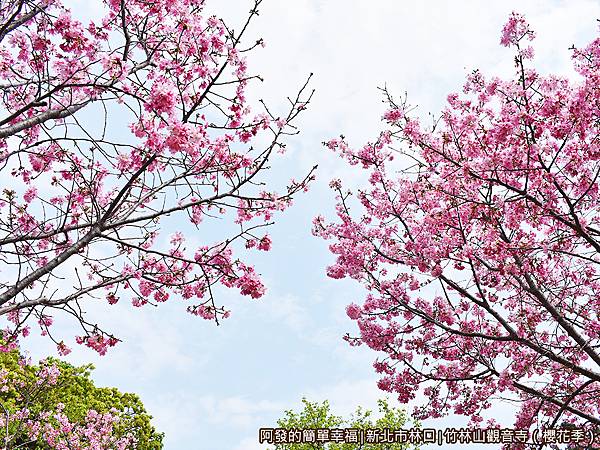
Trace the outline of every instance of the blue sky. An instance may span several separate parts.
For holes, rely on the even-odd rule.
[[[94,362],[96,383],[138,393],[155,419],[156,426],[166,433],[165,449],[238,450],[265,450],[257,444],[258,427],[274,425],[285,409],[298,408],[303,395],[314,401],[329,399],[335,412],[345,414],[359,405],[375,408],[379,393],[371,364],[377,355],[366,348],[349,348],[340,337],[356,328],[343,312],[348,302],[360,302],[365,292],[349,280],[328,280],[324,268],[333,261],[326,243],[310,235],[311,219],[319,213],[333,218],[333,195],[327,186],[330,179],[339,176],[347,186],[357,186],[363,181],[359,173],[322,147],[321,142],[342,133],[357,146],[377,136],[384,107],[377,87],[386,84],[392,93],[408,93],[409,103],[420,105],[416,114],[439,113],[449,92],[460,90],[465,75],[476,67],[489,75],[511,76],[513,54],[499,45],[500,30],[512,9],[524,13],[537,33],[535,63],[541,71],[572,75],[568,47],[572,44],[582,46],[597,35],[600,2],[583,0],[555,1],[530,0],[493,2],[475,1],[313,0],[265,1],[249,35],[251,40],[263,36],[267,45],[249,58],[250,69],[263,75],[266,80],[250,93],[283,110],[285,96],[293,94],[310,72],[314,72],[315,100],[300,122],[301,134],[289,140],[288,152],[273,165],[273,179],[282,184],[291,176],[300,177],[318,162],[318,177],[309,193],[298,196],[295,203],[270,231],[274,244],[272,252],[252,254],[269,292],[259,300],[250,300],[223,289],[219,299],[234,311],[219,327],[185,313],[184,306],[175,299],[157,308],[136,309],[122,301],[114,306],[88,304],[88,311],[117,333],[123,342],[102,358],[85,348],[76,348],[67,359],[76,364]],[[240,23],[251,6],[251,0],[207,0],[208,8],[233,23]],[[33,335],[22,343],[35,359],[54,353],[52,344]],[[69,3],[82,18],[95,16],[94,1],[73,0]],[[211,229],[186,231],[190,239],[201,243]],[[438,429],[461,423],[455,417],[429,423]],[[497,416],[510,417],[510,409],[501,403],[492,412]],[[70,325],[58,323],[68,336]]]

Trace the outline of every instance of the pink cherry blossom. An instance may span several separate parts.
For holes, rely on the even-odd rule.
[[[378,387],[397,395],[401,402],[419,402],[413,413],[418,418],[435,418],[451,414],[466,415],[476,427],[500,396],[521,404],[512,426],[531,430],[566,423],[598,431],[600,412],[600,338],[597,313],[600,309],[600,212],[600,120],[600,37],[583,49],[573,49],[573,58],[581,79],[573,81],[553,75],[542,76],[529,64],[534,52],[523,47],[523,40],[535,36],[523,17],[513,12],[502,32],[501,43],[516,50],[514,79],[487,78],[478,70],[468,76],[462,94],[452,93],[438,123],[433,130],[403,111],[412,111],[406,100],[398,103],[385,91],[389,107],[383,118],[386,128],[375,141],[354,149],[343,137],[324,143],[355,167],[368,171],[368,184],[351,197],[339,179],[330,184],[336,195],[338,221],[329,223],[321,216],[314,219],[313,234],[332,241],[329,247],[337,260],[326,270],[331,279],[352,278],[367,288],[363,305],[350,304],[345,312],[358,324],[358,335],[343,338],[352,345],[364,344],[379,353],[374,367],[381,376]]]
[[[69,352],[69,341],[54,335],[53,314],[76,320],[82,331],[76,341],[104,355],[119,339],[87,315],[85,302],[104,297],[110,307],[123,297],[135,307],[157,305],[177,298],[192,302],[181,308],[216,323],[230,314],[213,296],[217,284],[240,291],[240,295],[258,298],[266,292],[257,270],[243,261],[247,253],[240,243],[256,241],[258,250],[268,251],[272,244],[269,235],[256,239],[255,230],[270,225],[314,179],[313,171],[298,179],[276,186],[269,174],[272,159],[285,149],[285,126],[295,127],[297,115],[309,105],[312,95],[306,79],[287,107],[277,109],[248,101],[246,89],[261,77],[248,71],[251,50],[262,42],[249,35],[261,1],[255,0],[253,9],[240,25],[226,25],[220,18],[206,14],[205,0],[98,1],[99,16],[84,25],[60,0],[37,0],[9,3],[0,10],[0,113],[0,170],[23,188],[0,192],[0,254],[3,266],[9,267],[0,296],[0,313],[9,319],[5,337],[14,340],[30,332],[23,321],[37,321],[41,333],[57,343],[60,354]],[[208,221],[229,232],[209,234],[198,231],[194,245],[183,239]],[[222,225],[224,220],[238,223],[234,229]]]

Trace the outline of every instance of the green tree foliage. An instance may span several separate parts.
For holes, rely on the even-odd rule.
[[[61,414],[68,419],[68,423],[83,430],[89,423],[89,411],[118,417],[117,423],[100,431],[110,430],[112,442],[126,442],[137,450],[159,450],[163,448],[163,434],[157,432],[151,423],[151,418],[138,396],[130,393],[123,393],[115,388],[97,387],[89,376],[94,367],[90,364],[78,367],[54,358],[48,358],[37,365],[30,364],[15,350],[0,353],[0,447],[8,449],[23,448],[27,449],[44,450],[54,448],[42,431],[37,438],[32,439],[32,430],[38,427],[43,430],[49,424],[55,429],[61,428],[57,414]]]
[[[298,413],[291,410],[285,411],[284,416],[277,421],[278,427],[288,429],[355,428],[364,431],[368,429],[382,429],[386,428],[392,430],[415,428],[421,426],[416,422],[411,422],[404,410],[390,406],[386,399],[378,400],[379,417],[375,418],[372,411],[359,406],[348,418],[335,415],[330,411],[330,403],[326,400],[321,403],[309,401],[303,397],[304,409]],[[275,445],[275,450],[399,450],[418,449],[417,446],[403,443],[387,444],[371,444],[337,443],[329,442],[324,443],[281,444]]]

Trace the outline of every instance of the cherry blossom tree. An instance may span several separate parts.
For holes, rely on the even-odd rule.
[[[263,41],[244,42],[249,25],[262,0],[254,0],[246,21],[237,31],[218,18],[205,13],[205,0],[98,0],[106,15],[84,25],[58,0],[19,0],[0,3],[0,170],[6,183],[0,195],[0,313],[8,322],[3,338],[10,341],[29,334],[32,322],[56,342],[62,355],[70,352],[66,343],[52,334],[51,324],[59,311],[76,320],[82,328],[75,340],[104,354],[119,338],[99,327],[85,312],[87,302],[100,301],[113,304],[125,297],[137,307],[165,302],[173,295],[184,300],[189,313],[214,321],[227,317],[230,311],[215,300],[216,285],[237,289],[243,295],[259,299],[265,290],[255,269],[237,256],[241,251],[269,251],[272,242],[263,229],[272,223],[274,215],[291,204],[293,195],[306,189],[313,172],[278,189],[265,181],[274,155],[285,150],[285,137],[298,132],[294,122],[313,96],[307,81],[289,101],[288,111],[276,113],[263,102],[251,105],[246,96],[247,86],[262,79],[248,73],[246,55]],[[186,243],[185,228],[198,229],[198,242]]]
[[[487,78],[478,70],[469,75],[462,94],[451,94],[442,116],[429,127],[413,116],[407,100],[395,100],[386,89],[382,90],[389,107],[383,118],[388,125],[375,141],[354,150],[343,137],[324,143],[350,163],[368,171],[368,188],[357,191],[358,206],[338,179],[330,184],[337,193],[337,223],[319,217],[314,220],[314,234],[333,241],[329,248],[337,260],[326,271],[331,278],[352,278],[366,287],[365,303],[348,305],[346,314],[358,324],[359,336],[345,336],[351,345],[365,344],[382,354],[373,365],[381,377],[377,385],[383,390],[396,393],[402,402],[423,399],[414,412],[416,418],[437,418],[450,413],[469,416],[471,425],[479,425],[496,398],[516,402],[519,409],[513,426],[520,428],[578,426],[597,434],[600,424],[600,180],[600,37],[582,49],[571,49],[578,80],[540,74],[532,67],[533,49],[527,44],[535,35],[522,16],[513,13],[502,31],[501,44],[515,50],[516,76],[512,79]]]
[[[42,361],[37,365],[33,365],[16,350],[0,353],[0,441],[4,450],[21,448],[78,450],[89,449],[106,450],[132,448],[143,450],[159,450],[163,448],[162,441],[163,435],[155,430],[150,421],[152,417],[146,411],[139,398],[134,394],[120,392],[114,388],[97,388],[90,378],[91,365],[75,367],[65,362],[51,358]]]

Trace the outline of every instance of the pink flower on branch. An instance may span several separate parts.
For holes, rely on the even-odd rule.
[[[245,88],[261,76],[248,73],[249,50],[259,45],[246,45],[248,25],[257,13],[262,0],[256,0],[245,22],[239,28],[226,26],[218,17],[206,16],[204,0],[104,1],[105,13],[84,27],[59,0],[10,3],[2,14],[6,21],[0,29],[0,72],[2,96],[0,111],[0,169],[26,186],[22,195],[8,189],[0,194],[0,206],[14,213],[0,215],[0,253],[4,264],[15,268],[17,279],[3,279],[0,294],[0,316],[22,312],[21,318],[37,318],[41,333],[54,339],[49,312],[69,311],[65,317],[75,317],[82,329],[77,341],[103,354],[119,340],[84,317],[85,308],[70,308],[71,304],[93,298],[106,298],[108,308],[125,295],[134,306],[156,305],[176,297],[198,300],[188,311],[214,321],[230,315],[213,294],[217,285],[238,289],[240,294],[259,299],[265,290],[257,271],[233,254],[244,250],[241,243],[252,241],[256,229],[271,225],[277,214],[290,206],[296,193],[305,191],[314,177],[312,171],[277,192],[269,181],[270,160],[285,146],[283,139],[313,97],[306,80],[292,100],[288,110],[273,115],[265,104],[249,104]],[[237,214],[235,231],[207,237],[193,249],[182,236],[217,218],[228,219]],[[23,325],[22,319],[11,321],[7,336],[18,336]],[[273,243],[267,234],[256,242],[258,250],[268,251]],[[88,123],[83,114],[87,109],[99,123]],[[71,281],[56,286],[57,273]],[[176,230],[170,230],[167,221],[176,218]],[[67,354],[68,344],[58,344],[60,353]]]
[[[128,448],[141,448],[150,445],[161,445],[162,436],[150,425],[150,419],[136,395],[123,394],[115,389],[96,388],[88,377],[91,366],[75,367],[62,361],[50,358],[35,365],[26,360],[15,350],[2,355],[4,365],[0,372],[0,392],[12,401],[5,403],[0,420],[3,429],[2,440],[6,448],[18,448],[26,441],[30,446],[65,450],[69,449],[82,450],[124,450]],[[84,389],[85,396],[72,395]]]
[[[487,79],[477,70],[468,77],[462,94],[449,94],[447,106],[434,129],[426,129],[417,119],[408,117],[406,99],[399,104],[384,90],[389,107],[383,118],[390,129],[380,134],[389,138],[383,147],[371,144],[355,149],[341,137],[324,144],[352,164],[369,171],[368,184],[359,191],[356,205],[336,180],[331,185],[337,196],[337,222],[328,223],[321,217],[314,220],[314,234],[332,241],[329,247],[337,261],[326,270],[331,278],[351,277],[363,285],[368,293],[362,305],[350,304],[346,314],[358,324],[359,336],[345,338],[351,345],[366,344],[381,355],[373,366],[382,376],[378,387],[396,394],[402,402],[412,401],[420,390],[427,398],[414,412],[420,418],[457,414],[468,416],[475,427],[500,396],[521,404],[513,426],[530,429],[559,424],[580,426],[599,434],[600,342],[599,326],[600,293],[600,146],[598,142],[600,107],[600,38],[572,54],[583,82],[575,82],[556,76],[542,76],[525,64],[532,51],[522,48],[522,40],[535,36],[522,16],[512,13],[502,32],[501,44],[516,47],[517,74],[513,80]],[[391,164],[392,151],[401,157]]]

